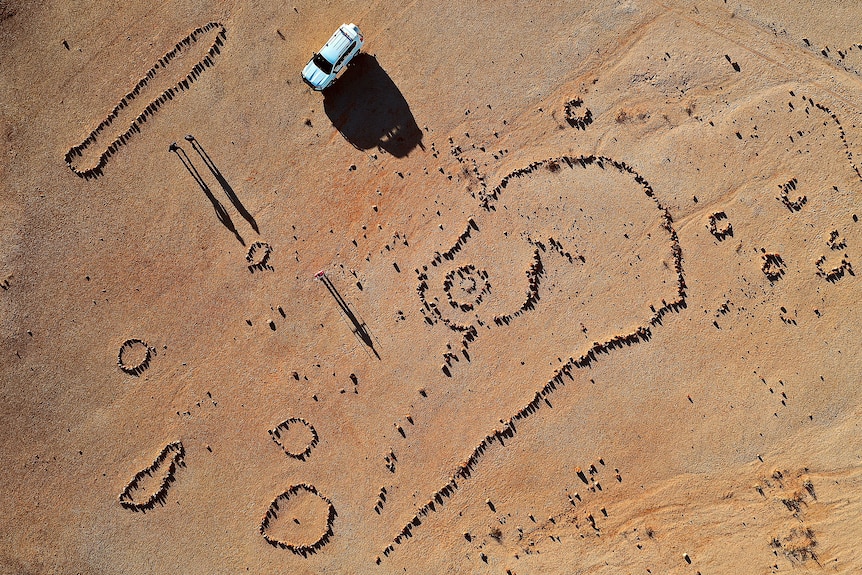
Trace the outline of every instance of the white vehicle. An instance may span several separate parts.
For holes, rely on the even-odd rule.
[[[352,24],[342,24],[339,28],[326,43],[319,52],[314,54],[312,58],[302,71],[302,80],[316,91],[321,91],[332,85],[340,71],[347,66],[350,62],[360,51],[363,45],[363,37],[357,25]]]

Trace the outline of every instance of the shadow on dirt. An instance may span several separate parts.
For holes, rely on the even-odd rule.
[[[324,111],[334,126],[356,149],[365,150],[377,147],[396,157],[405,157],[417,146],[422,147],[422,134],[401,92],[373,55],[360,53],[334,85],[324,91]]]

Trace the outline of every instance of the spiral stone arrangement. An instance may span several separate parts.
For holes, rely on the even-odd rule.
[[[480,304],[485,296],[490,292],[491,287],[488,281],[488,274],[482,270],[477,270],[474,265],[470,264],[451,270],[445,277],[443,289],[447,296],[450,305],[463,311],[470,311]],[[472,299],[472,301],[462,302],[452,295],[452,291],[458,281],[458,292]]]
[[[676,299],[669,302],[662,299],[662,307],[649,306],[653,316],[647,322],[627,334],[617,334],[603,342],[595,342],[581,357],[571,357],[557,369],[552,378],[534,394],[530,400],[507,420],[501,420],[502,426],[489,433],[473,450],[464,462],[458,466],[445,485],[437,490],[397,534],[376,560],[377,564],[392,554],[398,545],[405,543],[428,516],[443,507],[472,475],[481,458],[496,444],[504,448],[507,441],[516,435],[520,422],[532,416],[545,406],[551,407],[550,396],[569,381],[574,381],[574,371],[591,367],[603,355],[650,340],[653,334],[652,328],[661,325],[665,316],[672,312],[678,312],[687,307],[687,284],[684,276],[682,251],[670,212],[657,199],[651,185],[630,166],[620,161],[605,157],[592,155],[578,157],[564,156],[554,159],[534,162],[505,176],[497,187],[481,195],[482,208],[492,210],[491,201],[496,200],[512,179],[524,177],[543,167],[555,173],[564,167],[572,169],[594,165],[602,169],[612,169],[631,175],[646,196],[652,200],[660,215],[661,226],[667,234],[676,280]],[[426,297],[428,289],[428,267],[416,270],[419,281],[417,291],[428,324],[440,322],[455,331],[463,334],[462,346],[466,349],[467,345],[477,337],[475,327],[460,325],[444,317],[435,304]],[[527,271],[530,287],[525,304],[515,313],[494,318],[497,325],[507,325],[519,314],[533,308],[538,300],[538,288],[544,270],[540,253],[547,249],[541,242],[533,242],[536,248],[531,266]],[[443,367],[444,374],[450,376],[448,359],[454,354],[447,354],[447,362]],[[432,266],[437,265],[441,259],[437,253]]]

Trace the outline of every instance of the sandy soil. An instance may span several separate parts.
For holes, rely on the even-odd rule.
[[[862,567],[862,412],[859,285],[862,256],[861,8],[853,3],[675,1],[475,3],[199,3],[183,0],[167,3],[0,2],[0,239],[0,253],[1,573],[753,573],[857,573]],[[313,93],[299,80],[299,70],[340,23],[353,21],[365,31],[366,51],[325,94]]]

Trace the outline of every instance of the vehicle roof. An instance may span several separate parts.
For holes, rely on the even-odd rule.
[[[354,30],[344,23],[332,36],[323,47],[319,53],[331,63],[335,63],[342,54],[346,51],[348,46],[356,39],[356,34]]]

